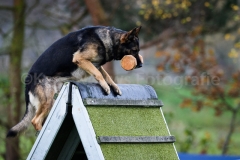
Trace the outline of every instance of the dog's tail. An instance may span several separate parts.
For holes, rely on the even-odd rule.
[[[25,114],[20,122],[14,126],[8,131],[7,136],[8,137],[15,137],[19,133],[25,130],[30,125],[31,121],[35,114],[35,111],[32,105],[31,107],[31,104],[28,104]]]
[[[7,134],[7,137],[15,137],[19,133],[25,130],[30,125],[31,121],[35,114],[35,109],[31,104],[29,98],[29,93],[28,95],[29,89],[29,85],[26,85],[25,92],[26,109],[25,113],[21,121],[9,130]]]

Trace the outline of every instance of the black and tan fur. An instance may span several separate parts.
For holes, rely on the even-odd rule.
[[[87,27],[69,34],[55,42],[39,57],[30,70],[25,81],[26,87],[25,91],[26,111],[22,120],[16,125],[9,130],[7,137],[14,137],[20,132],[27,128],[27,127],[31,122],[37,131],[41,130],[43,122],[47,116],[54,102],[53,98],[55,93],[59,92],[64,82],[71,80],[78,81],[91,75],[97,80],[107,95],[110,93],[110,87],[112,87],[115,93],[121,95],[121,91],[108,74],[102,67],[105,63],[114,60],[121,60],[124,55],[133,55],[137,60],[137,68],[142,67],[142,61],[139,57],[139,47],[138,34],[140,30],[140,27],[134,29],[128,32],[111,27],[97,26],[95,27]]]

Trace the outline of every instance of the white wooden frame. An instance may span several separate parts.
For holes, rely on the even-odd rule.
[[[68,91],[70,83],[66,83],[62,88],[46,120],[45,124],[39,134],[26,160],[41,160],[45,159],[50,148],[65,118],[67,113],[66,108],[66,103],[68,99]],[[77,86],[72,85],[72,113],[75,124],[86,154],[88,159],[89,160],[105,160],[99,144],[97,142],[96,135],[85,107],[83,103]],[[66,158],[71,159],[71,155],[69,153],[63,154],[61,152],[58,159],[62,159]],[[76,133],[75,129],[71,130],[71,134],[75,135]],[[76,148],[76,145],[73,147],[72,148]],[[80,140],[75,140],[78,142]],[[74,151],[70,151],[73,153],[74,153]]]

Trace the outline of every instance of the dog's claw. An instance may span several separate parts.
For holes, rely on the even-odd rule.
[[[108,96],[110,93],[110,88],[106,88],[105,91],[107,94]]]
[[[122,93],[120,89],[115,89],[115,91],[118,95],[122,95]]]
[[[117,90],[119,91],[117,92],[121,97],[122,93],[121,90]]]
[[[122,93],[118,86],[115,84],[116,85],[112,85],[112,86],[114,90],[118,95],[122,95]]]

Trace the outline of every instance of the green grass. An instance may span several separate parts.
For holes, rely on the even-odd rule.
[[[177,140],[175,144],[178,151],[182,151],[186,151],[190,153],[200,153],[205,150],[209,154],[221,154],[221,147],[227,134],[229,127],[231,117],[231,113],[225,113],[218,117],[214,115],[214,110],[205,106],[201,111],[197,112],[189,108],[181,108],[180,104],[184,98],[188,97],[193,98],[190,88],[184,88],[178,89],[173,86],[160,86],[153,86],[158,94],[158,98],[163,101],[164,105],[163,107],[163,111],[169,127],[171,134],[176,136]],[[240,131],[239,125],[237,125],[233,135],[231,141],[229,148],[228,154],[239,155],[240,141],[240,136],[238,135]],[[186,145],[191,145],[185,150],[182,147]],[[239,113],[237,124],[239,124],[240,120],[240,115]],[[188,131],[192,132],[189,135]]]

